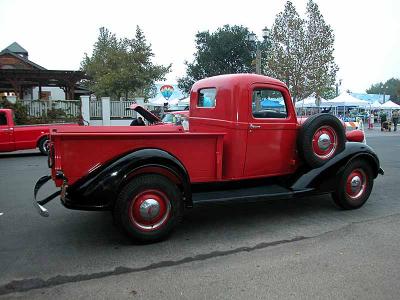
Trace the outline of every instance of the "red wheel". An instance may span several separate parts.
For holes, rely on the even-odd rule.
[[[344,150],[346,138],[343,125],[337,117],[327,114],[319,114],[309,117],[303,124],[299,131],[297,143],[300,156],[304,159],[305,163],[312,168],[316,168],[321,166],[338,154]]]
[[[340,207],[344,209],[353,209],[361,207],[367,200],[372,190],[373,184],[373,177],[372,170],[370,166],[366,160],[356,159],[348,164],[340,177],[336,190],[332,195],[334,202]]]
[[[149,242],[153,242],[161,240],[168,236],[175,227],[182,213],[182,203],[181,194],[177,186],[161,175],[153,174],[149,174],[133,178],[121,191],[114,208],[114,218],[117,225],[130,237],[135,240]]]

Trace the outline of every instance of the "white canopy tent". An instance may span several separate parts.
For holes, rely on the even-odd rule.
[[[354,106],[359,107],[368,107],[369,105],[368,101],[358,99],[346,92],[345,92],[343,93],[342,93],[337,97],[333,99],[329,100],[324,103],[324,106],[329,106],[331,105],[335,107],[341,106],[346,107]]]
[[[162,106],[165,104],[163,103],[168,103],[168,105],[177,105],[179,101],[179,99],[178,98],[166,100],[164,97],[158,97],[150,99],[149,100],[149,104],[153,105],[154,106]]]
[[[382,104],[380,108],[384,110],[393,110],[400,109],[400,105],[397,104],[391,101],[388,101],[383,104]]]
[[[377,101],[373,102],[373,103],[369,105],[370,109],[380,109],[382,105]]]
[[[306,98],[300,101],[298,101],[295,103],[295,107],[298,108],[314,108],[318,107],[316,104],[316,97],[314,92],[313,94],[312,94]],[[328,101],[320,97],[321,101],[321,105],[319,106],[323,106],[324,103]]]
[[[181,105],[189,105],[190,101],[190,97],[186,97],[188,98],[185,98],[179,101],[178,104]]]

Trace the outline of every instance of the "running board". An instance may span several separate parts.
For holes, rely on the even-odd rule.
[[[236,189],[220,190],[214,191],[208,191],[194,192],[192,195],[193,204],[195,205],[204,203],[225,202],[254,202],[263,201],[271,199],[288,199],[308,193],[315,189],[307,189],[295,191],[275,184],[276,185],[271,185],[252,187]]]

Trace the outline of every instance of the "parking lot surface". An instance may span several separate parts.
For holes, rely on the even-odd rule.
[[[4,213],[0,218],[0,298],[27,298],[31,299],[74,298],[193,298],[197,299],[212,298],[228,299],[259,298],[332,298],[398,299],[400,272],[400,238],[399,234],[400,212],[400,137],[398,133],[382,133],[375,130],[367,133],[367,141],[378,153],[386,175],[377,177],[371,197],[362,209],[350,211],[336,209],[329,196],[304,198],[293,200],[277,200],[253,204],[240,204],[208,205],[188,211],[181,225],[169,239],[160,243],[148,245],[133,244],[115,228],[110,212],[84,212],[67,210],[56,200],[47,205],[51,215],[48,219],[40,217],[32,205],[32,186],[40,176],[48,174],[46,158],[35,152],[0,154],[0,212]],[[56,190],[50,184],[43,194]]]

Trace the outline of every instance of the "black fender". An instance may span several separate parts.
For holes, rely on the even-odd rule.
[[[150,173],[156,173],[167,177],[179,186],[182,191],[185,206],[189,207],[192,205],[190,179],[187,171],[182,163],[173,155],[165,151],[158,149],[142,149],[132,152],[126,153],[110,161],[91,171],[86,175],[67,188],[65,197],[61,200],[67,208],[85,210],[108,210],[112,208],[122,187],[129,182],[132,178],[141,174]]]
[[[369,162],[374,173],[374,179],[381,173],[383,176],[383,171],[380,167],[380,163],[376,154],[372,148],[366,144],[355,142],[347,142],[345,145],[345,149],[322,166],[314,169],[300,168],[292,179],[290,188],[294,191],[298,191],[310,189],[316,190],[319,193],[323,192],[330,193],[336,188],[337,180],[347,165],[353,160],[357,158],[362,158]]]

